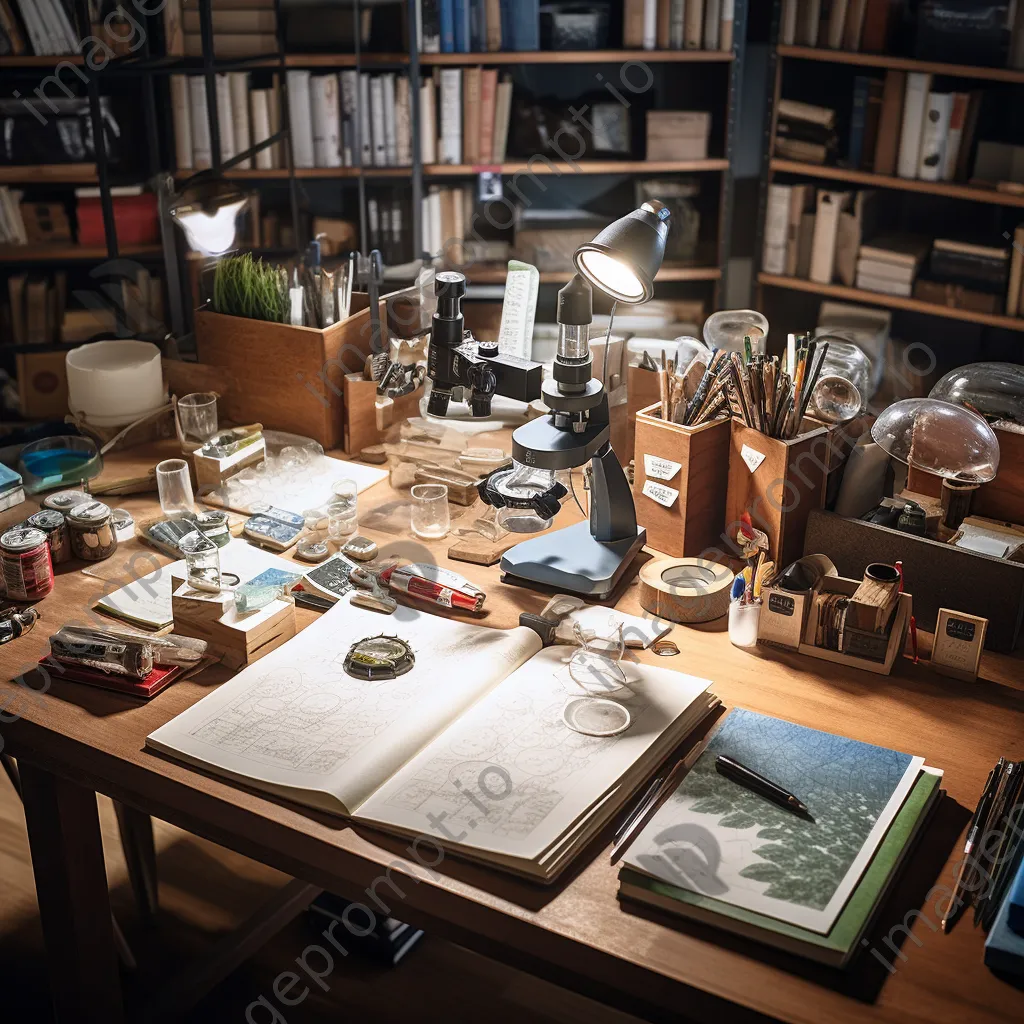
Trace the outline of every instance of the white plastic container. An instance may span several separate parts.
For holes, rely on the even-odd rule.
[[[126,425],[166,404],[167,400],[163,381],[160,349],[152,343],[133,340],[108,340],[85,344],[69,351],[66,358],[70,410],[92,424],[105,427]]]

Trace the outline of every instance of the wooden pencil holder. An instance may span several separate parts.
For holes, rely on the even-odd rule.
[[[731,423],[726,506],[726,529],[730,551],[736,555],[735,535],[744,512],[749,512],[755,528],[763,531],[768,537],[771,556],[781,569],[802,555],[805,529],[810,512],[823,507],[826,481],[831,460],[828,427],[819,427],[787,440],[772,438],[733,419]]]
[[[695,557],[722,550],[730,437],[729,418],[722,418],[691,427],[662,420],[659,402],[638,411],[635,423],[635,470],[634,497],[638,523],[646,529],[648,546],[672,556]]]
[[[628,453],[627,459],[632,458],[635,448],[635,433],[636,419],[640,411],[660,400],[659,383],[659,373],[636,366],[629,366],[627,372],[627,406],[626,447],[623,454]]]

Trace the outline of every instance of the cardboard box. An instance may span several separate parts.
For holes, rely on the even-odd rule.
[[[651,110],[646,114],[647,143],[646,160],[701,160],[707,158],[711,121],[710,112]]]

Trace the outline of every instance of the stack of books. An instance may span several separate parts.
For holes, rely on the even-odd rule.
[[[831,162],[835,157],[837,146],[835,110],[793,100],[781,99],[777,106],[777,119],[775,145],[775,155],[787,159],[821,165]]]
[[[628,48],[661,49],[677,49],[731,50],[733,44],[734,4],[728,0],[624,0],[624,46]]]
[[[856,268],[856,287],[867,290],[898,296],[910,297],[913,291],[913,285],[922,261],[928,253],[928,240],[909,236],[883,236],[859,247]]]
[[[862,939],[893,886],[940,797],[941,771],[923,765],[923,758],[847,739],[737,708],[724,719],[696,763],[629,846],[620,875],[620,901],[653,907],[673,917],[701,922],[836,968],[845,968],[864,945]],[[716,760],[724,754],[798,798],[808,809],[807,815],[785,808],[717,771]]]
[[[996,314],[1003,311],[1005,298],[1008,310],[1009,296],[1008,280],[1010,275],[1011,252],[1004,248],[979,245],[958,240],[937,238],[932,244],[927,276],[917,281],[914,287],[914,296],[925,301],[979,312]]]
[[[5,465],[0,464],[0,511],[5,511],[25,501],[25,495],[22,478],[17,472]]]
[[[217,58],[247,57],[277,52],[277,23],[274,0],[212,0],[212,19],[214,51]],[[181,43],[180,52],[187,56],[202,56],[202,43],[198,0],[169,0],[167,8],[178,7],[180,11]],[[178,48],[169,48],[169,52],[178,52]]]

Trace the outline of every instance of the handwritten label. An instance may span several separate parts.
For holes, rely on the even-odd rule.
[[[669,481],[681,470],[681,463],[672,461],[648,454],[644,454],[645,475],[650,479]]]
[[[765,460],[766,455],[745,444],[741,447],[741,455],[750,472],[754,473]]]
[[[795,602],[793,598],[788,596],[776,593],[771,593],[769,597],[768,607],[771,612],[786,616],[793,616],[795,609]]]
[[[948,618],[946,625],[946,635],[952,639],[969,643],[974,642],[975,632],[975,624],[971,622],[954,618]]]
[[[643,494],[667,508],[670,508],[676,501],[680,492],[663,484],[657,483],[649,479],[644,485],[643,490]]]

